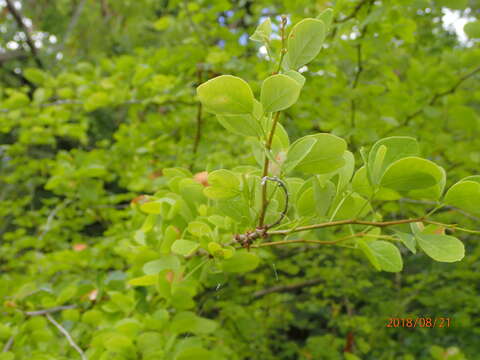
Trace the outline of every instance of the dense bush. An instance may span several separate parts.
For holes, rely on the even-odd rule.
[[[395,359],[476,359],[479,348],[478,276],[480,197],[480,148],[478,19],[480,4],[476,1],[417,0],[399,1],[148,1],[10,1],[6,1],[1,17],[0,88],[0,235],[1,359]],[[461,40],[441,20],[447,14],[469,17],[465,29],[468,39]]]

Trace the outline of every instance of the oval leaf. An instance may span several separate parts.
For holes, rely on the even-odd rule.
[[[177,240],[172,244],[171,249],[172,252],[181,255],[185,256],[189,256],[193,254],[198,248],[199,247],[199,243],[193,241],[180,239],[181,240]]]
[[[428,234],[418,233],[415,234],[419,246],[428,256],[437,261],[442,262],[454,262],[459,261],[464,258],[465,251],[463,243],[453,236],[437,234]]]
[[[398,191],[403,192],[413,190],[430,188],[441,182],[445,178],[445,173],[443,169],[434,163],[428,160],[416,157],[407,157],[396,161],[387,168],[381,180],[381,186]]]
[[[204,83],[197,88],[197,94],[201,102],[205,107],[205,109],[216,114],[248,114],[253,112],[254,97],[251,89],[247,82],[240,78],[229,75],[223,75],[212,79]]]
[[[259,257],[255,253],[243,251],[237,251],[232,257],[223,261],[223,270],[226,272],[239,273],[251,271],[257,267],[259,263]]]
[[[344,156],[347,146],[344,140],[331,134],[321,133],[322,134],[308,135],[298,140],[292,144],[291,148],[302,147],[304,146],[298,143],[307,143],[312,139],[316,140],[316,142],[305,157],[299,161],[295,168],[296,170],[307,173],[319,174],[330,173],[344,166],[345,162]]]
[[[367,243],[373,254],[377,260],[381,270],[389,272],[397,272],[401,271],[403,267],[403,263],[402,258],[400,252],[396,246],[386,241],[377,240]]]
[[[447,192],[444,199],[445,204],[453,206],[474,214],[480,214],[480,183],[472,180],[462,180],[451,187]]]
[[[290,68],[295,70],[310,62],[317,56],[321,49],[326,33],[326,27],[323,21],[311,18],[307,18],[296,24],[291,31],[288,37],[287,49],[288,63]]]
[[[298,81],[289,76],[282,74],[277,74],[271,76],[264,80],[261,91],[261,102],[265,112],[275,112],[283,110],[293,105],[298,99],[302,85]]]

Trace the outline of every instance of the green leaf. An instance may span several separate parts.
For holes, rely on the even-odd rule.
[[[185,256],[189,256],[193,254],[198,248],[199,247],[199,243],[193,241],[180,239],[181,240],[177,240],[172,244],[171,251],[174,253]]]
[[[28,96],[20,92],[15,91],[2,105],[6,108],[9,109],[18,109],[24,107],[26,107],[30,102],[30,100]]]
[[[260,260],[256,254],[252,252],[240,251],[236,251],[232,257],[228,259],[223,260],[222,264],[222,268],[225,272],[240,273],[251,271],[255,269],[258,265]]]
[[[402,242],[411,252],[415,254],[416,252],[416,240],[414,235],[407,233],[396,231],[396,234],[398,237]]]
[[[141,204],[140,209],[142,211],[148,214],[157,214],[157,215],[162,213],[162,208],[163,204],[167,204],[171,206],[175,205],[175,199],[165,198],[155,200],[146,202],[146,203]]]
[[[85,100],[84,107],[85,111],[90,112],[95,110],[101,107],[107,106],[110,102],[108,94],[104,92],[96,92],[89,96],[86,101]]]
[[[293,27],[288,37],[287,48],[287,55],[289,68],[296,70],[313,60],[319,53],[326,35],[326,28],[324,22],[320,20],[311,18],[307,18],[302,20]]]
[[[419,246],[428,256],[437,261],[442,262],[455,262],[463,259],[465,252],[464,246],[462,242],[453,236],[437,234],[432,234],[416,233],[415,235]]]
[[[411,190],[430,188],[431,187],[442,182],[445,177],[445,173],[443,169],[434,163],[428,160],[416,157],[407,157],[396,161],[387,168],[380,182],[381,186],[402,192],[407,192]]]
[[[39,69],[35,68],[26,68],[23,72],[24,77],[33,83],[37,85],[42,85],[47,79],[47,74],[43,71]]]
[[[217,119],[222,126],[227,130],[238,135],[251,136],[261,137],[264,133],[262,126],[259,120],[262,116],[263,110],[261,103],[254,99],[254,109],[252,114],[228,115],[216,115]]]
[[[294,70],[288,70],[283,74],[295,80],[302,88],[304,85],[306,80],[305,77],[298,72]]]
[[[214,358],[213,353],[201,347],[197,346],[193,347],[190,347],[185,349],[181,351],[176,355],[175,360],[209,360],[213,358]]]
[[[326,31],[328,32],[333,20],[334,13],[333,9],[329,8],[327,8],[321,13],[317,17],[317,19],[321,20],[324,22]]]
[[[192,312],[188,311],[184,311],[179,313],[175,315],[171,322],[170,330],[176,334],[191,333],[199,335],[205,335],[209,334],[213,332],[217,329],[218,325],[215,321],[197,316]]]
[[[403,263],[402,258],[400,252],[396,246],[386,241],[376,240],[377,241],[368,242],[367,244],[378,261],[381,270],[389,272],[397,272],[401,271],[403,267]]]
[[[413,156],[417,156],[419,153],[419,148],[417,140],[411,137],[397,136],[382,139],[378,141],[373,145],[368,157],[368,175],[373,184],[378,184],[386,169],[390,165],[394,162],[403,158]]]
[[[466,180],[470,178],[466,178],[455,184],[448,190],[445,196],[444,201],[445,205],[450,205],[461,209],[475,215],[480,215],[480,182],[471,180]]]
[[[129,284],[133,286],[146,286],[155,285],[158,281],[158,276],[159,275],[156,274],[152,275],[147,275],[129,280],[128,283]]]
[[[251,89],[247,82],[240,78],[229,75],[223,75],[212,79],[204,83],[197,88],[197,94],[201,102],[205,107],[205,109],[216,114],[228,114],[232,115],[239,114],[247,114],[252,113],[254,104],[254,97]]]
[[[335,215],[333,219],[338,220],[355,218],[363,216],[370,212],[371,206],[367,200],[362,197],[359,194],[353,193],[344,199],[338,198],[336,203],[331,207],[331,210],[334,211],[339,207]],[[340,201],[341,203],[340,207],[339,205]],[[332,212],[331,216],[334,215]]]
[[[285,162],[283,165],[283,170],[287,173],[293,170],[310,152],[317,141],[317,139],[313,137],[304,137],[293,143],[289,148],[287,153],[287,157]]]
[[[261,90],[261,103],[265,112],[277,112],[286,109],[294,104],[298,99],[302,87],[298,81],[289,76],[282,74],[277,74],[271,76],[264,80]]]
[[[269,44],[268,43],[270,40],[271,30],[272,32],[271,22],[270,18],[266,18],[262,23],[258,25],[255,31],[250,38],[252,40],[258,42],[265,43]]]
[[[358,242],[359,247],[370,262],[375,269],[379,271],[381,271],[380,263],[373,251],[368,245],[367,241],[363,240],[364,239],[360,239],[356,241]]]
[[[170,254],[166,255],[160,256],[160,259],[148,262],[143,266],[143,270],[145,274],[150,275],[154,275],[164,270],[175,270],[179,269],[180,265],[180,261],[178,257]]]
[[[207,235],[212,232],[211,231],[210,227],[208,225],[201,221],[193,221],[188,224],[188,229],[189,233],[197,237],[201,237],[205,235]]]
[[[216,200],[225,199],[231,198],[237,196],[240,192],[240,182],[237,177],[233,172],[224,169],[220,169],[209,173],[208,178],[208,182],[209,186],[204,189],[204,193],[208,198]]]
[[[344,140],[334,135],[323,133],[319,134],[309,135],[295,141],[290,148],[298,147],[306,149],[309,145],[301,145],[296,143],[311,141],[310,139],[316,140],[316,142],[306,156],[296,165],[295,170],[307,173],[318,174],[323,174],[332,172],[342,167],[345,163],[344,156],[347,146]]]

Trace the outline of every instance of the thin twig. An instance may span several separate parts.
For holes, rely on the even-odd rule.
[[[289,204],[289,195],[288,190],[285,183],[277,177],[271,177],[265,176],[262,180],[262,187],[266,181],[273,181],[277,183],[279,187],[281,187],[284,192],[285,196],[285,205],[283,210],[279,217],[274,223],[267,225],[265,225],[265,229],[269,229],[274,227],[281,223],[281,222],[285,217],[288,210]]]
[[[363,236],[366,234],[362,232],[363,233],[358,233],[351,235],[346,236],[335,240],[327,241],[316,240],[300,239],[288,240],[278,241],[263,243],[257,245],[253,245],[250,247],[255,248],[266,247],[270,246],[285,245],[299,243],[310,243],[324,245],[331,245],[354,238]]]
[[[26,41],[31,51],[33,57],[35,61],[40,68],[43,68],[43,64],[40,59],[36,48],[34,42],[31,37],[30,30],[25,24],[22,18],[22,16],[17,9],[16,9],[12,0],[6,0],[7,7],[9,11],[14,18],[17,23],[18,27],[25,33]]]
[[[368,221],[354,219],[340,220],[310,225],[303,226],[292,229],[271,231],[268,232],[267,235],[287,235],[294,232],[297,232],[322,228],[337,226],[346,225],[364,225],[378,227],[385,227],[403,224],[418,222],[429,222],[422,217],[418,218],[387,221],[382,222]]]
[[[79,354],[82,360],[87,360],[87,358],[85,355],[83,351],[75,342],[68,331],[57,322],[55,321],[51,315],[47,313],[45,316],[53,325],[57,327],[57,328],[67,339],[69,343]]]
[[[70,309],[76,308],[78,306],[73,304],[71,305],[67,305],[49,308],[47,309],[38,310],[34,311],[29,311],[25,312],[25,315],[32,316],[36,316],[49,314],[65,310]]]

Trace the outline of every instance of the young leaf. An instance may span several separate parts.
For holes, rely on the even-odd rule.
[[[263,43],[268,43],[270,40],[271,30],[272,32],[271,22],[270,18],[266,18],[262,23],[258,25],[255,31],[250,38],[251,40]]]
[[[305,83],[306,80],[305,77],[298,72],[294,70],[289,70],[285,72],[284,75],[288,76],[298,82],[302,88],[303,87]]]
[[[407,192],[411,190],[422,189],[429,188],[441,182],[445,178],[445,173],[443,169],[434,163],[428,160],[416,157],[407,157],[396,161],[389,166],[385,171],[380,183],[381,186],[402,192]]]
[[[396,231],[396,233],[398,237],[402,242],[411,252],[415,254],[416,252],[416,241],[415,236],[412,235],[412,234]]]
[[[302,146],[297,143],[310,141],[307,139],[314,139],[316,142],[306,156],[295,166],[295,170],[307,173],[320,174],[330,173],[342,167],[346,163],[343,156],[347,147],[346,142],[342,139],[334,135],[323,133],[319,134],[309,135],[297,140],[297,141],[292,144],[291,148]]]
[[[277,74],[271,76],[264,80],[261,91],[261,96],[260,98],[265,112],[275,112],[283,110],[293,105],[298,99],[300,92],[302,86],[298,82],[298,81],[284,74]]]
[[[293,27],[288,37],[287,50],[288,64],[290,69],[296,70],[313,60],[317,56],[321,49],[326,33],[326,28],[324,22],[317,19],[308,18],[302,20]]]
[[[222,261],[222,267],[225,272],[239,273],[246,272],[253,270],[257,267],[259,263],[259,258],[254,252],[238,251],[230,258]]]
[[[254,104],[254,97],[251,89],[247,82],[240,78],[229,75],[223,75],[212,79],[204,83],[197,88],[197,94],[201,102],[205,107],[205,109],[216,114],[228,114],[232,115],[241,114],[247,114],[252,113]]]
[[[180,239],[174,242],[171,247],[171,251],[174,253],[185,256],[189,256],[193,254],[198,248],[199,247],[199,243],[193,241]]]
[[[417,140],[411,137],[399,136],[395,136],[382,139],[375,143],[369,153],[368,160],[368,166],[367,166],[369,178],[373,184],[378,184],[385,170],[389,165],[398,160],[406,157],[419,155],[419,146]],[[384,153],[383,155],[378,154],[381,148]]]
[[[480,182],[475,181],[471,180],[466,180],[474,177],[470,177],[458,182],[451,187],[447,192],[445,196],[444,203],[461,209],[476,215],[480,215]]]
[[[234,197],[238,195],[240,191],[240,182],[236,176],[233,172],[227,170],[221,169],[209,173],[208,178],[208,182],[209,186],[204,189],[204,193],[208,198],[216,200],[222,199],[226,199]]]
[[[205,318],[200,317],[189,311],[185,311],[176,314],[171,322],[170,329],[174,334],[190,333],[202,335],[209,334],[215,331],[218,325],[215,321]]]
[[[148,262],[143,266],[143,270],[145,274],[150,275],[154,275],[164,270],[177,270],[180,266],[180,262],[177,256],[171,255],[164,255],[159,259]]]
[[[363,240],[364,239],[360,239],[356,241],[358,242],[359,247],[370,262],[374,268],[378,271],[381,271],[381,268],[379,260],[378,260],[373,251],[368,245],[367,241]]]
[[[289,147],[286,160],[283,166],[283,170],[287,173],[294,169],[310,152],[317,141],[317,139],[310,137],[302,138],[295,142]]]
[[[317,19],[321,20],[324,22],[327,33],[332,23],[333,19],[334,12],[333,9],[329,8],[326,8],[321,14],[317,16]]]
[[[442,262],[455,262],[463,259],[465,252],[464,246],[462,242],[453,236],[436,234],[432,234],[416,233],[415,235],[419,246],[428,256],[437,261]]]
[[[401,271],[403,267],[403,263],[402,258],[400,252],[396,246],[386,241],[377,240],[377,241],[368,242],[367,244],[378,261],[381,270],[389,272],[397,272]]]
[[[197,237],[201,237],[210,233],[211,231],[210,227],[205,223],[201,221],[194,221],[189,223],[187,228],[189,233]]]
[[[230,115],[217,115],[217,119],[222,126],[227,130],[239,135],[260,137],[263,135],[263,131],[262,126],[259,120],[261,118],[263,111],[261,103],[254,99],[254,109],[252,114]]]

